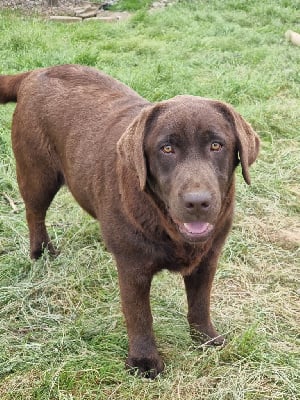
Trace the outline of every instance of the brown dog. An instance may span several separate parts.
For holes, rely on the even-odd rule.
[[[155,104],[150,103],[123,84],[94,69],[73,65],[66,65],[43,69],[12,76],[0,76],[0,103],[17,101],[12,130],[12,140],[16,161],[19,187],[26,206],[26,214],[30,235],[31,258],[38,258],[46,246],[51,253],[55,253],[45,227],[46,212],[59,188],[65,183],[83,209],[101,222],[103,238],[108,248],[113,254],[117,264],[122,302],[129,338],[129,354],[125,364],[152,378],[164,369],[155,344],[149,298],[152,276],[165,268],[182,274],[185,284],[188,303],[188,320],[193,331],[212,344],[221,344],[225,339],[216,332],[210,318],[210,292],[220,252],[231,226],[234,206],[234,171],[240,160],[245,181],[250,184],[249,167],[258,155],[259,139],[248,123],[230,106],[221,102],[192,96],[180,96]]]

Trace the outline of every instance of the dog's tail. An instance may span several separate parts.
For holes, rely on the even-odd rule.
[[[4,104],[8,102],[17,102],[18,93],[20,85],[25,78],[31,73],[29,72],[24,72],[26,73],[22,73],[14,75],[0,75],[0,104]]]

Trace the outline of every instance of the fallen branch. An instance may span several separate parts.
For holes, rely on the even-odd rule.
[[[5,198],[11,207],[14,213],[17,213],[18,211],[18,209],[15,203],[11,197],[5,193],[3,193],[4,198]]]

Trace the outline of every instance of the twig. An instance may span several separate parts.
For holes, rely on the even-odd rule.
[[[5,193],[3,193],[4,198],[7,200],[12,209],[14,213],[17,213],[18,211],[18,209],[12,198]]]

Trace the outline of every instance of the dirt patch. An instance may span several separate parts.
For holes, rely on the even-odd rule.
[[[279,221],[264,221],[259,219],[255,217],[248,217],[246,222],[248,226],[254,226],[256,233],[266,241],[276,243],[285,249],[292,250],[299,248],[300,244],[300,224],[295,221],[294,219],[288,218],[283,219],[282,224],[282,228],[278,222]]]
[[[279,232],[276,232],[278,239],[288,243],[293,244],[297,246],[300,246],[300,227],[295,227],[295,228],[287,230],[288,229],[284,229]]]
[[[49,4],[48,0],[0,0],[0,8],[5,8],[15,10],[19,10],[25,13],[36,13],[48,15],[53,15],[58,13],[65,15],[74,15],[74,7],[84,6],[85,1],[75,0],[59,0],[57,6],[54,6],[55,2]]]
[[[25,13],[29,13],[30,14],[35,13],[47,15],[75,16],[76,11],[74,10],[82,7],[96,7],[100,10],[109,10],[107,9],[118,2],[118,0],[104,0],[101,2],[92,2],[81,0],[59,0],[55,1],[41,0],[0,0],[0,9],[8,8],[7,9],[19,10]],[[161,8],[167,6],[176,2],[178,0],[160,0],[156,1],[153,1],[152,8],[153,9]]]

